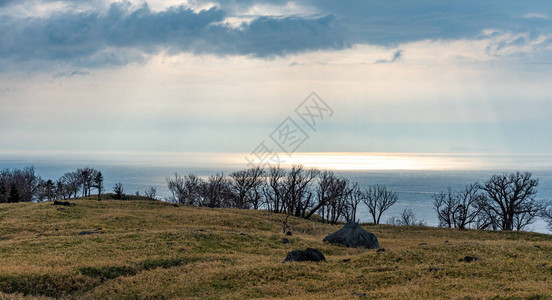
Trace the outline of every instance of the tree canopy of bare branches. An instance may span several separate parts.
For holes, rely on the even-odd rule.
[[[506,173],[501,175],[494,175],[480,187],[485,193],[479,204],[483,218],[482,224],[487,228],[506,230],[520,230],[533,222],[535,218],[541,211],[543,207],[541,203],[535,199],[539,182],[538,179],[533,179],[531,172]]]
[[[390,190],[384,185],[375,185],[370,187],[364,192],[363,201],[368,208],[369,212],[372,217],[374,224],[380,224],[382,214],[398,201],[398,193],[394,192]]]

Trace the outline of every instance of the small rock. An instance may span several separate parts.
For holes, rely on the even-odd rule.
[[[282,242],[283,244],[287,244],[291,242],[287,239],[285,237],[284,239],[283,237]]]
[[[290,252],[288,252],[286,257],[283,262],[283,263],[293,261],[301,262],[302,261],[312,261],[316,262],[325,261],[325,257],[324,256],[319,250],[311,248],[307,248],[306,250],[294,250]]]
[[[534,245],[534,247],[539,249],[542,248],[538,245]]]
[[[98,232],[94,231],[82,231],[77,234],[79,235],[87,235],[98,234]]]
[[[480,259],[479,257],[469,256],[465,256],[464,258],[460,259],[459,258],[459,262],[465,262],[470,263],[472,262]]]
[[[171,206],[175,207],[179,207],[179,205],[175,203],[174,202]]]
[[[288,231],[284,234],[287,236],[292,236],[292,235],[291,231]]]
[[[430,272],[437,272],[441,270],[440,268],[428,268],[427,271]]]
[[[240,232],[239,235],[245,236],[246,234],[242,232]]]
[[[56,228],[53,230],[57,231],[60,229]]]
[[[384,252],[387,250],[385,248],[381,248],[377,250],[376,253]]]
[[[362,297],[362,298],[368,296],[366,295],[368,294],[364,293],[353,291],[351,295],[355,296]]]
[[[447,240],[443,243],[448,243],[450,241]]]
[[[68,206],[72,206],[76,205],[75,203],[71,203],[67,201],[59,201],[55,200],[53,204],[54,205]]]
[[[343,259],[342,261],[344,262],[348,262],[352,260],[349,258],[347,259]]]
[[[102,229],[103,228],[99,227],[95,230],[97,231],[101,231]]]

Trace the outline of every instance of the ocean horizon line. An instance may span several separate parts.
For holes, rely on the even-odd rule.
[[[279,165],[285,168],[298,164],[308,167],[336,170],[365,171],[405,170],[506,170],[518,169],[523,170],[552,170],[552,154],[530,153],[469,153],[463,152],[453,153],[437,152],[433,153],[421,152],[297,152],[290,155],[279,152],[272,153],[270,159],[266,153],[236,152],[188,152],[166,151],[68,151],[60,150],[30,151],[0,151],[0,167],[2,162],[55,162],[64,163],[71,162],[117,164],[129,164],[149,166],[184,166],[214,168],[244,168],[253,166],[255,161],[259,165],[270,166]]]

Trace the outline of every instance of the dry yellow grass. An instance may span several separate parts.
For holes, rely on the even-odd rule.
[[[552,294],[552,236],[534,233],[463,231],[434,228],[381,226],[363,226],[377,235],[384,251],[353,249],[323,243],[322,238],[340,227],[290,217],[290,224],[294,233],[289,244],[283,244],[281,230],[284,216],[258,211],[185,207],[174,207],[164,202],[140,200],[126,201],[108,201],[78,200],[76,206],[59,209],[51,203],[4,204],[0,206],[0,284],[1,298],[18,299],[22,297],[101,298],[232,298],[236,299],[251,298],[329,299],[336,298],[490,298],[494,297],[545,298]],[[324,263],[281,263],[289,250],[317,247],[327,257]],[[458,261],[467,255],[481,258],[471,263]],[[101,232],[93,235],[77,235],[84,230]]]

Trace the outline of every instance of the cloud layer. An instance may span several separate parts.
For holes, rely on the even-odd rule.
[[[330,49],[339,49],[347,46],[344,36],[332,23],[335,18],[330,15],[308,18],[292,17],[259,17],[248,23],[243,23],[236,29],[222,22],[226,15],[225,11],[215,7],[197,12],[184,6],[172,7],[160,12],[152,11],[146,3],[136,9],[127,2],[110,4],[108,11],[102,12],[57,12],[46,17],[21,18],[10,15],[0,21],[0,34],[2,41],[0,48],[0,55],[4,61],[25,62],[30,60],[62,62],[89,67],[125,64],[131,61],[141,61],[145,55],[165,51],[169,53],[191,52],[196,53],[209,53],[221,55],[250,55],[258,57],[280,56],[309,50]]]
[[[546,50],[552,39],[547,35],[552,29],[552,21],[547,16],[552,7],[548,2],[537,1],[522,5],[503,1],[475,1],[447,2],[428,0],[420,2],[404,1],[400,2],[352,0],[335,1],[323,0],[301,2],[302,10],[282,15],[283,8],[295,3],[281,0],[267,1],[250,0],[246,1],[221,0],[205,9],[210,2],[197,1],[179,6],[168,6],[160,10],[154,10],[146,3],[136,4],[126,1],[90,7],[86,1],[70,2],[42,0],[0,1],[1,14],[0,23],[0,69],[18,68],[25,65],[37,68],[64,65],[92,68],[127,64],[131,62],[142,62],[148,59],[148,55],[162,52],[171,54],[186,53],[225,55],[241,55],[265,58],[318,50],[339,50],[358,44],[377,45],[387,47],[397,47],[405,43],[423,40],[444,40],[488,38],[495,34],[507,35],[516,38],[499,40],[497,44],[489,45],[489,55],[512,54],[501,49],[513,46],[531,50]],[[59,4],[47,13],[22,17],[16,12],[22,7],[39,9],[43,5]],[[398,52],[389,62],[398,60],[404,53]],[[232,18],[240,21],[233,25],[228,22]]]

